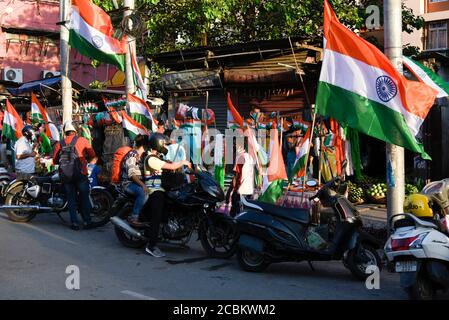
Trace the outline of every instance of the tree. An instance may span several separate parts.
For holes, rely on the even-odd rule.
[[[141,21],[145,26],[146,31],[139,35],[138,47],[140,52],[150,54],[205,45],[223,45],[241,42],[284,38],[290,36],[303,37],[311,42],[321,43],[323,15],[323,0],[171,0],[136,0],[136,12]],[[371,4],[379,5],[382,14],[382,0],[330,0],[333,8],[342,23],[353,29],[363,29],[366,17],[365,8]],[[414,16],[411,10],[403,6],[403,28],[406,32],[410,32],[423,26],[423,20]],[[93,0],[106,10],[114,9],[112,0]]]

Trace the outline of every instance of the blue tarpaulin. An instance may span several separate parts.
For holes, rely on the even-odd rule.
[[[50,78],[37,80],[29,82],[23,83],[20,87],[14,88],[5,88],[13,95],[18,95],[29,92],[36,91],[41,89],[41,86],[48,87],[49,87],[60,82],[61,81],[61,77],[59,75],[58,77],[54,77]]]

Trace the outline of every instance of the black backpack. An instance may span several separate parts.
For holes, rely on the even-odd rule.
[[[76,180],[81,177],[82,173],[81,172],[81,162],[78,154],[76,150],[75,145],[79,137],[75,136],[69,145],[66,145],[64,140],[60,141],[61,146],[59,166],[59,170],[60,178],[62,182],[71,182]]]

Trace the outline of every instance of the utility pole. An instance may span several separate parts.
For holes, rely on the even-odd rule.
[[[63,111],[63,123],[72,120],[72,86],[70,78],[70,70],[69,55],[70,51],[69,44],[69,31],[68,26],[69,22],[69,18],[70,0],[60,0],[60,61],[61,83],[62,96],[61,96]]]
[[[405,175],[404,164],[404,148],[395,145],[387,144],[386,149],[387,188],[387,217],[389,219],[393,215],[403,212]],[[392,64],[401,74],[403,70],[402,63],[402,15],[401,0],[386,0],[384,3],[384,39],[385,54],[390,60]]]
[[[135,38],[127,35],[128,45],[128,49],[125,58],[125,76],[126,90],[126,94],[135,92],[135,88],[134,84],[132,66],[131,51],[136,54]],[[124,7],[127,8],[124,12],[124,18],[130,15],[135,7],[134,0],[124,0]]]

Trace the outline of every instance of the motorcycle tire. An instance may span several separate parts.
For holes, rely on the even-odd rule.
[[[114,230],[116,235],[119,241],[126,247],[130,248],[139,249],[143,247],[146,243],[144,240],[135,238],[129,235],[121,229],[115,225]],[[132,210],[132,207],[128,206],[126,206],[120,210],[117,215],[120,218],[126,220],[128,216],[129,216]]]
[[[263,272],[270,264],[263,255],[244,249],[240,247],[237,250],[237,259],[240,267],[244,270],[250,272]]]
[[[37,212],[33,211],[8,210],[5,210],[8,216],[12,221],[17,222],[28,222],[36,216]],[[24,205],[26,202],[20,201],[19,194],[24,190],[25,186],[23,183],[17,185],[6,194],[5,205]]]
[[[357,248],[353,249],[348,252],[347,260],[346,260],[345,264],[355,278],[361,281],[365,281],[371,274],[365,272],[367,266],[375,264],[381,271],[381,258],[377,252],[374,248],[367,244],[359,244],[360,248],[364,253],[371,261],[367,263],[360,261],[360,257],[357,256],[358,252]]]
[[[425,273],[424,275],[421,271],[417,276],[415,283],[411,287],[403,288],[406,292],[411,300],[433,300],[435,296],[436,291],[431,281],[425,277]]]
[[[94,205],[91,212],[91,217],[92,221],[98,226],[102,226],[108,223],[110,219],[110,214],[111,210],[114,200],[111,195],[107,190],[99,189],[93,189],[90,194],[92,201]]]
[[[207,221],[204,221],[200,226],[198,232],[198,236],[201,242],[203,248],[209,256],[213,258],[226,259],[232,257],[235,253],[237,249],[237,245],[238,237],[232,225],[230,225],[224,221],[219,221],[214,225],[215,233],[211,234],[212,232],[209,227]],[[220,244],[219,246],[213,245],[218,242]],[[226,241],[226,244],[223,244],[223,241]],[[233,239],[229,239],[230,236]],[[224,237],[227,240],[223,240]],[[222,249],[221,251],[218,249]],[[231,243],[227,242],[230,241]]]

